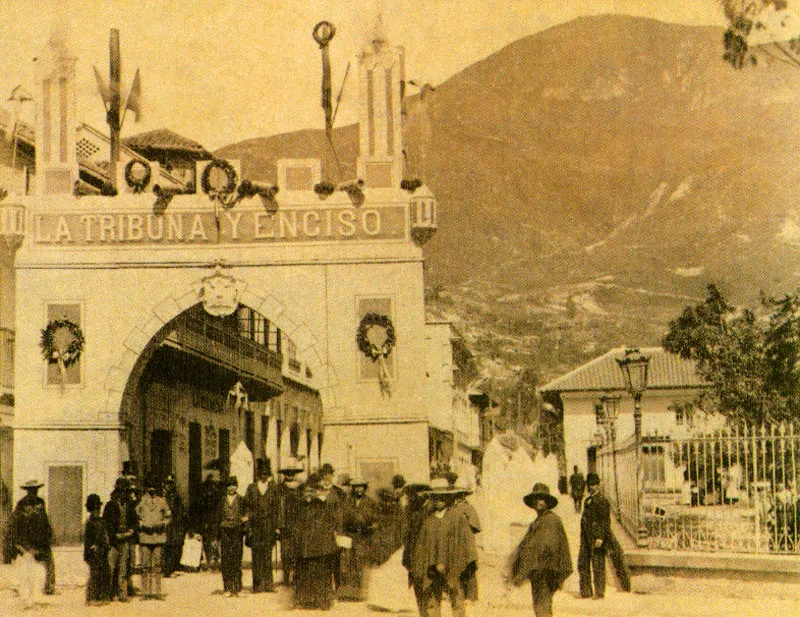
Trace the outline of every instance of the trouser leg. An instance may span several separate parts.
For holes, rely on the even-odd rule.
[[[142,594],[146,599],[152,595],[152,572],[153,550],[153,546],[143,544],[140,549],[142,562],[141,567],[142,590]]]
[[[427,617],[441,617],[441,605],[443,590],[443,586],[438,581],[432,584],[425,590],[424,594],[426,613]]]
[[[151,562],[151,593],[157,597],[161,595],[161,584],[162,574],[163,552],[164,548],[163,545],[156,545],[152,547]]]
[[[606,558],[606,548],[604,547],[598,549],[594,549],[591,556],[595,597],[604,597],[606,582],[606,568],[605,564]]]
[[[536,573],[531,578],[531,585],[533,609],[536,617],[552,617],[552,605],[553,593],[547,578],[540,573]]]
[[[448,588],[448,593],[450,600],[452,617],[465,617],[465,599],[463,589],[459,584],[454,587]]]
[[[577,564],[579,576],[580,591],[581,597],[587,598],[592,596],[593,592],[592,585],[591,560],[591,553],[592,549],[587,545],[587,541],[582,536],[581,540]]]

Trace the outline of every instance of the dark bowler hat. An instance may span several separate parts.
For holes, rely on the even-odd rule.
[[[20,488],[27,490],[37,490],[43,486],[43,483],[39,483],[38,480],[33,479],[29,479],[28,481],[22,484]]]
[[[599,475],[593,472],[587,475],[587,477],[586,482],[588,486],[599,485],[601,482]]]
[[[549,487],[543,483],[535,483],[530,494],[523,497],[523,501],[528,507],[533,508],[536,500],[543,499],[547,505],[548,508],[552,509],[557,505],[558,499],[550,493]]]
[[[333,475],[334,471],[333,466],[329,463],[324,463],[321,467],[319,471],[320,475]]]
[[[236,476],[232,476],[227,477],[226,486],[237,486],[238,488],[238,480]]]
[[[92,494],[88,495],[85,506],[88,512],[101,507],[102,503],[101,498],[96,494]]]

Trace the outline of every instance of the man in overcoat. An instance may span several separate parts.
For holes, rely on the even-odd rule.
[[[610,503],[601,490],[599,476],[595,473],[588,473],[587,484],[589,495],[585,500],[581,520],[580,547],[577,565],[580,579],[580,597],[589,598],[593,596],[598,599],[604,597],[606,584],[605,565],[606,554],[610,556],[620,582],[620,586],[623,591],[630,591],[630,578],[624,562],[623,551],[613,534],[610,524]],[[594,590],[591,588],[594,581]]]
[[[276,531],[278,527],[279,497],[276,485],[271,475],[271,460],[259,458],[257,462],[256,481],[248,486],[245,496],[245,503],[250,525],[248,538],[252,553],[252,593],[271,592],[275,591],[273,579],[272,560],[272,553],[276,540]]]
[[[110,591],[111,599],[116,599],[122,602],[128,602],[131,573],[130,561],[137,524],[135,512],[129,506],[128,481],[123,477],[119,477],[116,482],[110,499],[103,510],[103,518],[106,524],[110,547],[108,555],[109,561],[109,569],[111,574]]]
[[[536,482],[531,492],[523,498],[526,505],[537,511],[537,517],[531,524],[524,538],[512,556],[510,579],[513,584],[520,585],[526,580],[530,580],[531,586],[533,607],[536,617],[552,617],[552,603],[554,594],[572,572],[572,564],[567,537],[561,520],[552,510],[558,503],[557,498],[551,494],[548,485]]]
[[[367,588],[366,570],[369,564],[369,554],[372,536],[377,526],[378,504],[371,497],[366,494],[368,483],[360,478],[352,478],[351,483],[351,494],[344,504],[343,513],[343,523],[344,533],[352,539],[352,547],[345,550],[341,557],[341,584],[338,590],[338,598],[342,600],[359,601],[366,599]]]

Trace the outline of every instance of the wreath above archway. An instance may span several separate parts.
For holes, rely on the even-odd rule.
[[[134,193],[140,193],[146,188],[150,181],[152,174],[151,168],[148,162],[143,160],[131,159],[126,165],[124,171],[124,178],[129,187],[131,187]],[[142,169],[141,173],[134,174],[134,168],[138,167]]]
[[[84,335],[79,325],[68,319],[51,320],[41,332],[40,344],[43,356],[48,362],[55,360],[58,364],[62,385],[66,382],[66,368],[78,361],[83,350],[84,342]]]
[[[379,362],[379,381],[383,396],[391,396],[391,383],[389,377],[389,371],[385,361],[396,344],[396,335],[394,326],[389,316],[376,313],[368,312],[362,318],[357,329],[356,340],[359,349],[363,354],[374,362]]]

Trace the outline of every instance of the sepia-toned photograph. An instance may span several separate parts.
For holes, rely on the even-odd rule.
[[[800,615],[800,0],[81,0],[0,0],[0,464],[0,615],[77,617],[315,615],[350,617],[755,617]]]

